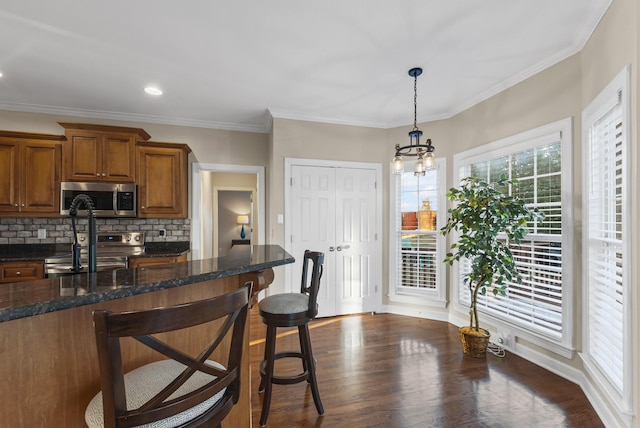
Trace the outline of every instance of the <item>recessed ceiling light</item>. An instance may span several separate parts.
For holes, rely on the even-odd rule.
[[[158,96],[163,94],[163,92],[161,89],[154,87],[146,87],[144,90],[145,92],[149,94]]]
[[[3,73],[1,71],[0,74],[0,78],[3,77]]]

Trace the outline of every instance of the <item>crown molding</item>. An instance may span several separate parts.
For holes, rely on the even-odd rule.
[[[82,117],[87,118],[93,118],[117,120],[131,122],[155,123],[158,124],[202,128],[259,133],[269,133],[266,124],[262,125],[255,125],[224,122],[207,121],[159,116],[135,114],[95,110],[77,109],[44,105],[28,104],[5,102],[0,102],[0,110],[16,111],[21,112]]]

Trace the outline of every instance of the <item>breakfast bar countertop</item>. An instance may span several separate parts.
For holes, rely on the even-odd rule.
[[[225,257],[189,261],[159,266],[133,269],[117,269],[109,271],[71,275],[34,281],[3,284],[0,288],[0,322],[12,320],[71,308],[180,286],[220,278],[266,269],[295,262],[294,258],[278,245],[255,245],[253,246],[235,246]]]

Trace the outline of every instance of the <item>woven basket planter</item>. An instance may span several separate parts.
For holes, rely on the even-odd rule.
[[[486,356],[486,352],[488,345],[490,336],[490,332],[484,329],[480,328],[478,332],[467,326],[460,328],[460,338],[463,348],[463,352],[468,355],[475,358],[482,358]]]

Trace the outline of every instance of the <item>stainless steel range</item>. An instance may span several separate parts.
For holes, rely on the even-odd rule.
[[[117,232],[115,233],[97,233],[96,238],[97,249],[96,252],[96,271],[102,271],[128,267],[128,257],[145,253],[144,232]],[[45,259],[45,275],[48,277],[54,277],[64,275],[72,274],[72,259],[71,255],[65,255],[52,257]],[[82,272],[87,272],[89,233],[78,233],[78,241],[81,246],[81,263],[83,268]]]

